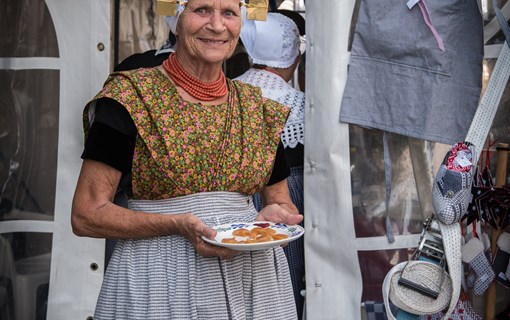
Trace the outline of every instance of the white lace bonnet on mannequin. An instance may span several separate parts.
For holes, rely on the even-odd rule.
[[[247,52],[255,64],[259,64],[276,68],[287,68],[293,64],[300,53],[300,44],[299,31],[297,25],[289,18],[279,13],[269,12],[266,21],[247,20],[242,28],[240,37]]]

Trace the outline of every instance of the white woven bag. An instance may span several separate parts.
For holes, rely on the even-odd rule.
[[[390,281],[390,300],[399,308],[410,313],[419,315],[432,314],[444,310],[450,304],[452,293],[452,284],[449,276],[441,267],[436,264],[424,261],[410,261],[404,269],[394,274]],[[398,284],[398,278],[404,274],[408,278],[412,278],[414,282],[424,287],[434,290],[438,289],[439,293],[438,298],[435,299],[419,293],[413,290]],[[437,288],[440,277],[443,277],[441,288]]]

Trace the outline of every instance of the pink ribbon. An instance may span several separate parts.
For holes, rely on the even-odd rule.
[[[444,43],[442,38],[437,31],[432,22],[430,16],[429,11],[426,5],[425,0],[418,0],[418,5],[420,9],[424,20],[426,24],[429,28],[433,34],[435,38],[439,48],[441,51],[445,51]],[[409,2],[407,6],[411,9],[413,5],[417,3],[416,2],[409,7]]]

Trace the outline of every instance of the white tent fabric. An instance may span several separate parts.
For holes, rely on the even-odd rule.
[[[307,64],[306,81],[307,95],[305,119],[306,123],[305,139],[306,143],[305,156],[305,255],[307,288],[306,293],[306,319],[360,319],[361,277],[357,256],[352,207],[349,155],[349,142],[348,125],[338,123],[339,108],[347,73],[348,53],[347,48],[351,17],[355,0],[338,1],[326,0],[324,1],[309,1],[306,8],[307,16]]]
[[[52,320],[85,319],[92,316],[103,275],[104,241],[87,238],[79,238],[73,235],[70,225],[71,202],[81,164],[80,156],[83,144],[83,134],[80,114],[86,102],[100,89],[110,70],[110,0],[92,0],[88,1],[72,0],[46,0],[54,23],[59,44],[60,76],[60,102],[59,155],[58,160],[56,202],[54,218],[54,231],[47,318]],[[95,262],[97,269],[91,267]]]

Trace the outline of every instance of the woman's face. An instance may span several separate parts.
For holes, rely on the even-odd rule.
[[[216,63],[221,62],[228,58],[233,52],[239,38],[242,23],[239,0],[190,0],[187,4],[186,8],[181,14],[178,21],[177,30],[177,35],[179,38],[178,50],[184,51],[188,55],[190,59],[199,60],[206,63]]]

